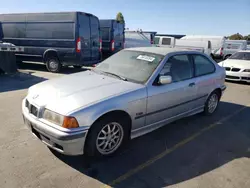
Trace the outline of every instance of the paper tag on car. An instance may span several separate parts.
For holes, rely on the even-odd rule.
[[[137,58],[137,59],[142,60],[148,61],[149,62],[153,62],[155,59],[156,58],[144,55],[139,55]]]

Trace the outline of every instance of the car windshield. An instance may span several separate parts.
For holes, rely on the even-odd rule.
[[[105,60],[92,70],[108,73],[119,76],[129,81],[131,81],[139,83],[145,83],[149,78],[157,67],[164,57],[163,55],[156,54],[145,52],[125,50],[124,50],[117,53]]]
[[[246,60],[250,60],[250,52],[238,52],[234,54],[228,59]]]

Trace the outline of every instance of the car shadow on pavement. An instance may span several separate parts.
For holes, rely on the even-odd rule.
[[[229,163],[235,159],[246,157],[250,157],[250,129],[249,125],[250,119],[250,108],[241,105],[225,102],[221,102],[217,112],[212,116],[208,117],[200,114],[180,120],[165,126],[155,131],[136,139],[132,140],[129,145],[113,157],[95,160],[82,156],[65,156],[53,151],[53,154],[69,166],[84,174],[112,187],[162,187],[179,183],[201,176],[222,166]],[[227,119],[227,117],[240,110],[242,110],[237,114]],[[218,174],[212,178],[218,178]],[[115,181],[118,177],[122,177]]]
[[[21,62],[23,63],[18,63],[18,69],[23,70],[31,70],[44,72],[48,72],[48,71],[45,64],[41,63],[35,63],[25,62]],[[60,74],[70,74],[79,72],[87,70],[88,69],[81,68],[65,67],[64,66],[60,72]]]
[[[17,73],[9,75],[4,74],[0,75],[0,93],[2,92],[6,92],[11,91],[25,89],[33,85],[46,80],[48,79],[43,78],[32,75],[33,72],[24,72],[26,73],[21,72],[17,72]]]

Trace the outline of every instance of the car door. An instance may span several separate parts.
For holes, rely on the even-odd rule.
[[[200,54],[193,54],[192,57],[194,64],[196,81],[197,91],[197,98],[199,98],[199,100],[197,100],[197,102],[199,106],[203,106],[208,96],[215,88],[216,78],[214,75],[214,74],[216,70],[214,63],[209,59],[205,56]]]
[[[79,35],[79,38],[81,42],[81,52],[80,50],[81,56],[81,62],[87,62],[91,61],[91,52],[90,29],[90,16],[86,14],[82,13],[79,13],[78,16]]]
[[[193,64],[190,57],[187,55],[174,55],[168,59],[160,73],[160,75],[170,75],[172,78],[172,83],[164,85],[153,85],[148,87],[148,99],[147,108],[146,125],[166,123],[168,119],[172,119],[173,117],[177,117],[182,114],[184,114],[193,109],[197,108],[197,103],[195,102],[197,89],[196,84],[196,78],[194,78],[194,73]]]
[[[99,21],[96,17],[92,16],[90,17],[91,31],[91,59],[93,63],[96,63],[96,61],[100,60],[100,30]]]

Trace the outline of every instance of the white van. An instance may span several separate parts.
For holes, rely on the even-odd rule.
[[[187,49],[199,51],[204,53],[210,56],[211,56],[211,51],[212,49],[211,42],[208,40],[201,41],[197,40],[183,40],[175,39],[174,37],[160,36],[156,36],[154,40],[154,42],[157,46],[172,47],[184,48]]]
[[[152,46],[152,42],[151,42],[150,38],[153,38],[152,37],[150,33],[146,33],[139,31],[125,31],[125,39],[124,48],[141,47],[148,47]]]
[[[232,54],[241,50],[246,50],[247,48],[247,41],[245,40],[226,40],[224,45],[224,49],[223,53],[224,55],[223,59],[226,59],[232,55]]]
[[[212,55],[214,58],[218,58],[222,59],[224,56],[224,51],[223,53],[224,48],[225,40],[226,42],[226,37],[224,36],[213,36],[197,35],[187,35],[183,37],[179,40],[197,40],[201,41],[208,40],[211,42],[212,50]]]

